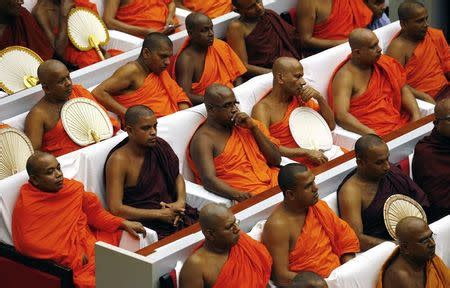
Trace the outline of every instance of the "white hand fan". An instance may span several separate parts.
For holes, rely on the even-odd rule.
[[[333,144],[332,141],[332,134],[325,120],[319,113],[308,107],[298,107],[292,111],[289,120],[289,125],[291,133],[295,141],[301,148],[326,151],[331,149]]]
[[[17,129],[8,127],[6,128],[0,129],[0,179],[2,179],[17,173],[25,169],[27,160],[34,152],[32,144],[28,138],[24,133]]]
[[[61,110],[61,118],[64,129],[70,138],[77,144],[81,146],[86,146],[91,144],[100,142],[102,140],[112,137],[113,133],[113,129],[111,121],[107,114],[96,102],[86,98],[79,97],[70,100],[65,103]]]
[[[397,240],[396,236],[395,231],[397,225],[403,218],[411,216],[420,218],[427,222],[427,217],[421,205],[411,198],[407,196],[400,194],[396,194],[389,197],[386,201],[384,205],[384,219],[385,225],[390,235],[393,239]]]
[[[98,15],[89,9],[82,7],[72,8],[69,13],[68,18],[68,36],[72,44],[78,49],[82,51],[87,51],[94,48],[102,60],[104,60],[104,56],[100,50],[99,46],[106,45],[109,40],[109,33],[104,23]]]
[[[10,46],[0,51],[0,88],[9,94],[13,94],[17,92],[38,85],[37,71],[38,67],[43,61],[38,54],[28,48],[20,46]]]

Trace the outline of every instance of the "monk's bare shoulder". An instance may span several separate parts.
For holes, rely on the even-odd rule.
[[[45,119],[48,112],[48,105],[45,104],[43,99],[41,99],[36,105],[32,107],[32,108],[29,112],[26,117],[28,119],[33,119],[33,121],[37,121]]]
[[[140,65],[135,61],[131,61],[122,66],[119,69],[118,68],[114,74],[118,74],[125,75],[133,76],[138,75],[142,73],[142,69],[138,66]]]
[[[267,220],[264,226],[264,231],[267,233],[286,233],[289,231],[288,226],[288,222],[286,217],[281,207],[277,207]]]
[[[383,284],[387,284],[388,285],[383,285],[384,288],[386,286],[391,287],[397,287],[401,288],[404,287],[408,287],[408,283],[411,281],[411,277],[408,272],[401,268],[397,261],[394,260],[388,267],[385,271],[383,275]]]
[[[360,195],[360,189],[359,181],[356,180],[354,175],[348,179],[342,186],[340,190],[340,194],[342,195],[346,194],[345,195],[350,197]]]
[[[107,162],[108,167],[117,168],[117,167],[121,167],[130,163],[130,158],[127,152],[125,147],[121,147],[112,153]]]
[[[227,35],[231,35],[245,37],[246,26],[245,25],[240,19],[234,19],[236,20],[232,20],[228,26],[227,31]]]
[[[271,112],[270,105],[271,107],[271,103],[265,98],[264,98],[260,101],[253,107],[252,112],[252,117],[253,117],[259,120],[260,116],[265,115]]]
[[[353,85],[353,81],[354,73],[355,73],[350,65],[351,64],[347,62],[347,63],[343,65],[335,75],[333,79],[332,85],[337,87],[338,88],[343,88],[343,86],[348,86],[352,87]]]
[[[386,53],[386,55],[393,57],[403,65],[405,64],[405,60],[409,49],[409,46],[407,42],[404,38],[400,37],[396,37],[396,38],[392,40],[392,41],[388,47]]]

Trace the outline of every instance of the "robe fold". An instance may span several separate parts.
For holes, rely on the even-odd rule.
[[[279,169],[275,167],[269,167],[265,158],[258,146],[250,130],[239,127],[234,127],[230,136],[221,154],[214,158],[214,163],[217,177],[229,185],[238,190],[251,193],[253,196],[278,185],[278,175]],[[261,122],[254,120],[257,124],[262,133],[276,145],[279,146],[279,141],[271,136],[268,131]],[[190,151],[188,151],[188,163],[194,174],[196,183],[201,184],[200,176],[190,155]]]
[[[65,179],[63,188],[57,192],[44,192],[28,183],[22,185],[12,216],[12,231],[14,246],[21,253],[34,258],[51,260],[61,265],[69,267],[73,270],[74,284],[78,287],[95,287],[95,262],[94,245],[96,241],[102,241],[118,246],[122,232],[119,228],[124,220],[114,216],[104,210],[97,196],[93,193],[85,191],[82,183],[75,180]],[[87,264],[83,265],[83,256],[88,258]]]
[[[161,209],[160,202],[171,203],[176,202],[178,196],[175,189],[176,178],[179,176],[179,162],[178,158],[168,143],[158,136],[156,146],[148,149],[145,153],[145,157],[138,178],[136,186],[132,187],[124,187],[122,204],[141,209]],[[185,214],[178,226],[175,227],[171,224],[157,220],[141,220],[140,222],[145,226],[155,231],[158,235],[158,241],[178,231],[195,223],[198,219],[198,210],[186,204],[185,209]],[[114,147],[109,153],[105,162],[105,166],[111,155],[118,149],[127,144],[129,139],[127,137]]]
[[[332,9],[330,14],[326,20],[314,25],[313,36],[316,38],[338,40],[347,39],[350,33],[356,28],[366,28],[371,22],[373,13],[365,4],[363,0],[332,0]]]
[[[378,135],[382,136],[402,127],[409,122],[410,116],[408,112],[402,109],[402,94],[401,89],[406,83],[406,76],[403,67],[394,59],[388,56],[382,55],[378,61],[374,65],[373,72],[365,92],[350,99],[349,113],[358,119],[361,123],[374,130]],[[334,100],[332,92],[332,82],[337,72],[350,60],[350,56],[338,66],[331,77],[328,88],[328,102],[331,108],[333,105]]]
[[[54,51],[50,42],[45,34],[34,18],[26,8],[21,7],[19,16],[15,20],[15,21],[6,27],[2,35],[0,35],[0,50],[15,45],[27,47],[35,52],[45,61],[50,59],[53,57]]]
[[[192,83],[192,92],[196,94],[203,95],[208,86],[214,83],[218,83],[226,86],[230,88],[234,88],[233,81],[247,71],[245,66],[237,55],[227,43],[219,39],[214,39],[213,45],[209,47],[205,57],[205,62],[202,75],[198,83]],[[171,74],[174,79],[176,78],[175,71],[177,59],[188,45],[190,40],[187,38],[175,57],[173,62]]]
[[[206,15],[211,18],[215,18],[225,14],[231,12],[233,7],[231,0],[200,0],[202,1],[196,0],[183,0],[183,5],[187,8],[192,11],[199,12]]]
[[[189,98],[173,79],[170,76],[166,69],[159,75],[152,73],[148,75],[141,87],[134,91],[126,94],[115,96],[115,100],[124,107],[128,108],[135,105],[144,105],[153,110],[157,117],[165,116],[179,111],[178,104],[183,103],[191,104]]]
[[[320,200],[313,206],[309,207],[305,220],[305,222],[294,248],[289,254],[289,270],[294,272],[307,271],[311,271],[316,273],[325,278],[329,276],[332,271],[340,265],[340,258],[343,254],[360,252],[360,248],[358,238],[350,226],[333,212],[324,201]]]
[[[272,68],[273,62],[278,58],[283,56],[288,57],[292,57],[297,59],[301,59],[301,55],[299,47],[297,33],[294,27],[286,22],[274,11],[266,9],[264,14],[260,19],[253,31],[245,38],[246,49],[248,57],[248,63],[252,65],[268,68]]]
[[[381,239],[392,240],[385,226],[383,214],[384,204],[389,197],[395,194],[403,194],[417,201],[424,209],[427,213],[430,205],[427,196],[419,186],[408,176],[403,173],[400,169],[393,165],[391,165],[390,170],[379,182],[377,192],[369,206],[365,209],[361,211],[361,215],[363,227],[363,234],[379,238]],[[341,188],[347,180],[351,178],[356,173],[356,169],[346,176],[338,188],[337,193],[337,197],[339,198]]]
[[[413,179],[424,191],[427,195],[430,201],[432,214],[435,214],[433,218],[437,219],[450,214],[450,138],[440,135],[435,128],[432,132],[430,136],[427,136],[418,142],[415,148],[414,156],[412,164]]]
[[[426,281],[425,288],[443,288],[450,287],[450,270],[445,264],[439,256],[435,255],[432,259],[427,262],[426,267]],[[386,261],[378,275],[378,280],[376,288],[383,288],[383,279],[384,273],[391,263],[398,257],[400,252],[399,248],[396,248],[387,261]]]
[[[166,23],[167,17],[169,13],[168,4],[173,1],[169,0],[133,0],[132,2],[126,5],[119,7],[116,14],[115,18],[120,21],[130,25],[152,29],[158,30],[160,32],[164,30]],[[174,15],[174,19],[175,24],[178,24],[178,20]]]
[[[60,117],[54,128],[44,133],[42,141],[41,151],[50,153],[56,157],[72,152],[79,149],[83,147],[73,142],[65,131],[62,122]],[[89,91],[84,88],[80,85],[73,85],[72,89],[72,93],[69,97],[68,100],[81,97],[90,99],[96,102],[95,98],[91,95]],[[110,117],[114,131],[114,135],[120,128],[120,124],[114,117]],[[103,108],[98,102],[98,104]]]

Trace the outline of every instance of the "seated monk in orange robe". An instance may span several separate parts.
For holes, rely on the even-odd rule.
[[[180,288],[201,287],[212,287],[216,288],[237,287],[266,287],[269,282],[271,271],[272,259],[266,248],[260,243],[244,233],[241,233],[236,219],[231,211],[224,206],[219,204],[212,203],[204,206],[200,213],[200,224],[205,240],[185,262],[180,273]]]
[[[172,78],[166,70],[173,52],[172,43],[168,37],[161,33],[155,32],[150,34],[145,38],[140,55],[137,60],[129,62],[120,68],[109,78],[104,81],[95,88],[92,93],[97,100],[105,106],[107,110],[111,111],[123,118],[128,107],[139,105],[144,105],[150,108],[159,117],[165,116],[190,107],[191,103],[188,97]]]
[[[60,4],[55,4],[54,0],[40,0],[33,9],[33,13],[61,59],[65,60],[69,63],[79,68],[85,67],[101,61],[100,57],[97,53],[95,49],[84,51],[78,50],[70,41],[67,34],[67,19],[70,9],[74,7],[84,7],[98,14],[96,4],[92,3],[88,0],[73,0],[73,6],[69,0],[62,0]],[[120,54],[123,51],[111,49],[105,54],[106,58]]]
[[[331,130],[335,129],[335,124],[333,114],[329,106],[319,92],[310,87],[303,87],[306,83],[303,79],[303,67],[296,58],[280,57],[274,63],[272,71],[274,78],[272,91],[253,107],[252,115],[255,119],[260,121],[269,129],[271,136],[279,140],[281,145],[280,150],[281,155],[292,159],[305,165],[310,168],[324,163],[329,159],[319,150],[312,150],[299,147],[292,135],[289,126],[289,119],[293,110],[299,107],[308,107],[321,113]],[[296,79],[292,81],[286,81],[286,79]]]
[[[64,64],[56,60],[48,60],[40,65],[38,71],[38,76],[43,89],[45,93],[44,97],[31,109],[26,118],[25,123],[25,132],[31,141],[34,149],[50,153],[56,157],[83,148],[72,141],[64,129],[60,115],[60,111],[63,105],[70,99],[81,97],[90,99],[94,101],[96,100],[86,89],[79,85],[72,85],[69,72]],[[120,125],[118,121],[112,117],[110,117],[114,130],[114,134],[120,129]]]
[[[357,28],[350,35],[349,41],[352,51],[351,55],[337,67],[329,83],[328,90],[328,102],[334,110],[337,124],[345,129],[362,135],[371,133],[383,136],[403,126],[420,118],[420,112],[415,99],[406,82],[404,69],[396,60],[388,56],[381,55],[381,49],[378,45],[378,39],[371,30]]]
[[[412,90],[416,98],[433,103],[440,91],[449,86],[450,72],[450,50],[442,31],[428,27],[428,15],[427,10],[421,2],[404,2],[399,7],[398,12],[402,29],[388,47],[387,54],[397,60],[405,67],[408,85],[413,88]],[[449,90],[446,95],[450,94]]]
[[[54,51],[49,41],[31,14],[23,7],[21,7],[21,2],[14,0],[2,0],[0,4],[0,50],[4,49],[10,46],[23,46],[35,51],[44,61],[53,57]]]
[[[173,0],[109,0],[105,2],[105,9],[103,17],[106,24],[109,29],[116,30],[143,38],[152,32],[161,32],[167,35],[171,34],[176,31],[176,27],[178,27],[178,20],[175,16],[176,5]]]
[[[188,158],[190,166],[194,173],[197,183],[202,183],[207,190],[220,196],[237,201],[241,201],[276,186],[277,180],[278,168],[274,167],[280,164],[281,158],[278,146],[279,142],[270,136],[268,131],[260,122],[251,118],[246,114],[238,110],[236,106],[237,102],[233,92],[230,88],[219,84],[213,84],[207,88],[205,95],[205,103],[208,116],[205,123],[195,132],[190,144]]]
[[[202,13],[206,15],[211,18],[215,18],[223,15],[228,13],[232,11],[232,0],[200,0],[202,1],[196,0],[176,0],[177,4],[180,8]]]
[[[103,209],[97,196],[93,193],[85,191],[81,182],[64,178],[58,162],[55,157],[47,153],[37,152],[28,159],[27,166],[27,171],[30,177],[29,182],[22,186],[16,202],[12,217],[12,235],[15,248],[21,253],[28,256],[40,259],[52,260],[58,264],[71,268],[73,272],[73,279],[76,287],[95,287],[95,260],[94,247],[96,241],[103,241],[118,246],[123,230],[130,232],[133,236],[138,237],[138,233],[145,233],[144,227],[138,222],[131,222],[112,215]],[[48,171],[52,171],[49,175]]]
[[[396,225],[396,233],[399,246],[392,254],[383,266],[379,274],[377,288],[417,287],[426,288],[441,288],[450,287],[450,270],[441,259],[440,257],[435,254],[435,248],[436,244],[433,238],[433,233],[428,226],[422,219],[414,217],[405,217]]]
[[[225,85],[231,88],[242,83],[240,76],[247,71],[240,59],[226,42],[214,38],[213,25],[210,18],[200,13],[191,13],[187,17],[185,21],[189,38],[187,38],[172,62],[171,72],[172,76],[187,94],[194,105],[203,103],[203,95],[207,87],[214,83]]]
[[[339,218],[328,206],[325,202],[319,199],[318,189],[314,181],[315,177],[307,167],[301,164],[295,163],[281,167],[278,179],[279,184],[284,196],[283,203],[276,208],[265,224],[262,236],[262,241],[269,251],[274,261],[272,279],[277,286],[289,285],[299,271],[310,271],[316,273],[325,278],[337,267],[355,257],[355,253],[360,251],[358,238],[354,232],[347,223]]]

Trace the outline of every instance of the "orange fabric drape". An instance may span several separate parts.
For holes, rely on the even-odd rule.
[[[0,121],[0,129],[8,128],[11,127],[7,124],[1,123]]]
[[[179,111],[178,104],[181,103],[186,103],[191,105],[189,98],[173,79],[170,76],[166,69],[159,76],[153,73],[149,74],[140,88],[130,93],[122,95],[115,96],[115,100],[126,108],[136,105],[143,105],[147,106],[153,110],[157,117],[165,116]]]
[[[348,224],[337,216],[328,206],[324,201],[320,200],[313,206],[309,207],[303,228],[294,248],[289,255],[289,270],[294,272],[305,271],[311,271],[316,273],[325,278],[329,276],[332,270],[340,266],[340,257],[345,254],[359,252],[360,248],[357,236]]]
[[[204,14],[211,18],[215,18],[230,12],[232,11],[232,4],[231,0],[201,0],[203,1],[195,0],[184,0],[183,5],[187,8],[192,11],[199,12]]]
[[[403,126],[408,123],[411,115],[402,109],[402,96],[401,89],[406,83],[406,73],[402,66],[394,59],[388,56],[382,55],[380,59],[374,64],[374,69],[366,91],[360,95],[353,97],[350,102],[349,112],[354,116],[363,124],[374,130],[378,135],[383,136]],[[328,102],[332,108],[334,101],[332,91],[332,83],[335,75],[350,58],[350,55],[346,60],[339,65],[334,72],[329,83],[328,90]]]
[[[214,83],[219,83],[227,86],[230,88],[234,88],[233,81],[238,77],[245,73],[247,70],[241,60],[226,42],[218,39],[214,39],[213,45],[209,47],[206,55],[203,73],[198,83],[192,83],[192,93],[203,95],[208,86]],[[171,69],[172,76],[175,80],[175,70],[176,62],[179,56],[189,43],[189,37],[184,43],[175,57]]]
[[[274,167],[269,167],[265,158],[258,146],[250,130],[238,127],[234,127],[222,153],[214,158],[214,162],[216,171],[216,176],[223,181],[234,188],[241,191],[248,192],[255,195],[278,185],[277,179],[279,169]],[[279,146],[279,141],[271,136],[268,131],[261,122],[254,120],[257,124],[259,128],[275,145]],[[200,177],[192,160],[188,152],[188,158],[189,164],[196,178],[196,182],[201,184]]]
[[[61,118],[59,119],[55,127],[45,133],[43,136],[41,151],[50,153],[56,157],[72,152],[81,148],[82,147],[73,142],[67,134],[64,129]],[[79,85],[73,85],[72,92],[68,100],[81,97],[87,98],[96,102],[95,98],[91,95],[89,91]],[[114,117],[109,117],[113,125],[114,135],[120,128],[120,124]]]
[[[28,183],[22,186],[12,215],[12,235],[15,248],[21,253],[35,258],[52,260],[61,265],[70,267],[73,271],[75,287],[95,287],[95,264],[94,245],[96,241],[104,241],[118,246],[122,231],[118,230],[124,219],[112,215],[104,210],[96,194],[84,191],[83,184],[75,180],[65,179],[63,188],[57,192],[53,193],[42,191]],[[87,264],[83,265],[83,256],[88,258]]]

